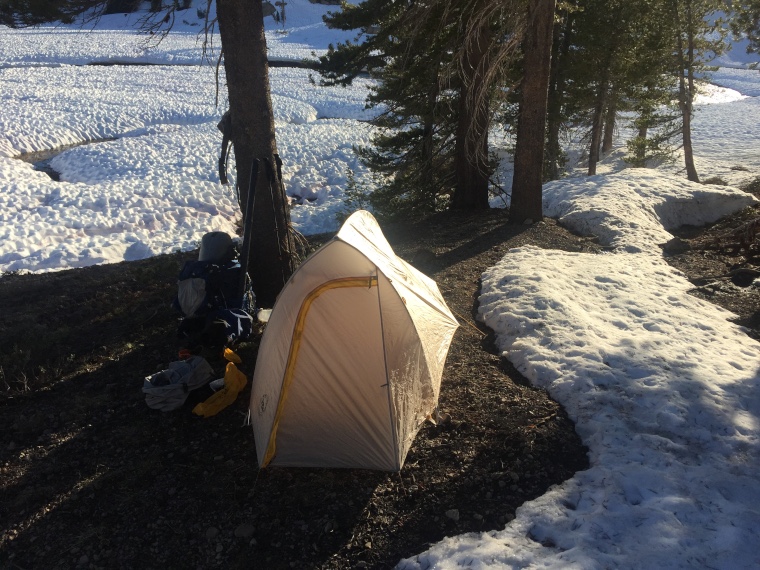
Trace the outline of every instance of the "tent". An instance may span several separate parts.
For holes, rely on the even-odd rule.
[[[275,303],[260,345],[253,381],[250,409],[259,465],[360,468],[399,471],[419,427],[436,408],[445,358],[458,323],[446,305],[435,282],[396,256],[370,213],[359,210],[346,221],[336,236],[307,259],[293,274]]]

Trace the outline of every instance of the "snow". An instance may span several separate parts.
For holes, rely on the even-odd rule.
[[[527,247],[512,250],[484,274],[479,316],[497,335],[498,348],[534,385],[545,388],[566,409],[589,451],[590,467],[521,507],[506,528],[449,538],[400,562],[398,568],[759,568],[760,346],[732,322],[730,313],[689,295],[690,282],[664,262],[660,245],[672,238],[669,230],[684,224],[704,225],[756,201],[735,187],[760,175],[760,73],[746,67],[754,60],[737,47],[720,61],[711,86],[698,99],[693,135],[698,171],[705,177],[721,177],[729,186],[695,184],[686,181],[680,162],[646,169],[623,168],[622,144],[600,164],[596,177],[574,175],[544,186],[544,212],[576,231],[596,236],[608,248],[605,254],[572,253]],[[233,231],[238,213],[232,189],[219,184],[216,166],[221,138],[216,125],[226,107],[223,94],[217,106],[214,64],[219,37],[212,37],[212,51],[204,57],[198,17],[193,8],[180,16],[176,29],[160,45],[129,29],[135,16],[110,15],[91,28],[45,26],[29,30],[0,30],[0,271],[46,271],[136,259],[195,246],[208,230]],[[275,68],[271,72],[278,141],[295,226],[305,234],[335,230],[349,173],[361,184],[371,185],[371,177],[352,153],[352,146],[368,143],[371,132],[363,102],[370,82],[361,80],[352,88],[317,88],[303,69]],[[300,0],[290,0],[285,30],[270,20],[267,35],[271,59],[297,61],[325,51],[327,44],[352,37],[325,28],[320,18],[329,8]],[[62,178],[57,182],[17,157],[69,146],[49,161]],[[508,188],[510,164],[504,163],[500,175]],[[110,66],[88,66],[92,62],[117,63]]]

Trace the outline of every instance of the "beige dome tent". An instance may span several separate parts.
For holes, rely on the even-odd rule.
[[[365,468],[398,472],[418,429],[437,405],[444,361],[458,323],[445,303],[435,282],[396,256],[370,213],[361,211],[350,216],[336,236],[305,261],[286,284],[273,309],[260,346],[253,381],[250,408],[259,465]]]

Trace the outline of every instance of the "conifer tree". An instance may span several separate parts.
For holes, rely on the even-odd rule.
[[[522,1],[493,3],[482,0],[450,2],[439,0],[425,4],[392,2],[388,0],[368,0],[327,18],[329,25],[372,33],[356,42],[339,45],[321,59],[320,70],[326,83],[349,83],[363,68],[380,80],[369,100],[369,105],[384,110],[375,123],[387,129],[373,139],[373,148],[360,150],[360,154],[371,168],[385,176],[384,183],[370,198],[374,206],[408,211],[412,215],[445,207],[472,209],[488,208],[489,173],[487,137],[493,111],[493,98],[499,78],[517,53],[516,37],[521,11],[515,9]]]
[[[573,27],[564,34],[572,36],[566,54],[558,64],[562,65],[567,87],[565,93],[554,95],[564,97],[565,119],[576,128],[585,129],[588,148],[588,175],[596,174],[596,166],[601,157],[605,130],[607,134],[607,149],[610,145],[610,137],[616,125],[617,112],[627,109],[628,102],[624,93],[633,80],[632,71],[638,63],[632,57],[631,45],[635,36],[633,23],[645,15],[645,1],[607,0],[588,0],[573,6],[568,16]]]
[[[562,82],[553,82],[551,87],[548,139],[549,157],[555,164],[546,166],[550,175],[557,175],[556,158],[559,151],[557,123],[585,129],[589,161],[588,174],[594,174],[602,153],[610,148],[611,136],[620,111],[633,111],[637,117],[633,122],[639,133],[629,143],[631,164],[643,165],[652,157],[665,158],[669,153],[670,142],[678,135],[682,139],[690,178],[695,178],[690,139],[690,125],[695,75],[705,71],[710,52],[719,52],[721,48],[720,34],[713,34],[717,27],[708,20],[720,0],[657,0],[613,1],[587,0],[569,5],[563,28],[555,36],[555,42],[562,41],[563,47],[554,46],[558,55],[552,75],[561,77]],[[674,16],[685,13],[687,4],[692,13],[690,28],[684,18]],[[674,99],[680,102],[678,125],[671,103]],[[692,56],[687,50],[692,44]]]
[[[49,22],[58,21],[65,23],[70,23],[83,13],[90,9],[99,8],[101,12],[105,7],[103,0],[3,0],[0,4],[0,24],[13,28],[31,26]]]
[[[547,102],[546,144],[544,162],[544,180],[556,180],[560,178],[560,173],[566,162],[566,154],[562,148],[560,141],[560,136],[567,128],[567,63],[572,45],[574,21],[577,8],[568,2],[563,2],[557,11],[552,37],[552,47]]]
[[[747,53],[760,53],[760,0],[733,0],[732,4],[732,15],[730,23],[731,29],[737,39],[744,37],[748,40]]]
[[[671,160],[674,151],[672,143],[681,133],[677,106],[672,103],[676,98],[674,74],[672,39],[674,33],[665,2],[649,2],[639,18],[634,20],[626,68],[627,81],[623,91],[627,109],[635,114],[631,124],[636,130],[636,135],[627,141],[628,153],[626,161],[633,166],[644,167],[651,160]]]
[[[691,123],[693,112],[693,102],[696,95],[696,75],[709,70],[708,64],[714,57],[724,52],[726,31],[722,27],[722,20],[712,17],[724,7],[722,0],[670,0],[671,16],[675,31],[674,41],[676,65],[675,71],[678,82],[678,102],[682,120],[682,134],[684,161],[688,180],[699,183],[699,178],[694,161],[694,155],[691,134]]]
[[[446,63],[446,54],[451,51],[451,37],[445,33],[423,33],[408,12],[408,7],[386,0],[369,0],[355,6],[345,6],[343,10],[326,18],[330,26],[360,30],[361,40],[330,47],[326,56],[321,58],[319,70],[323,77],[322,84],[348,84],[364,69],[379,80],[368,97],[368,106],[381,111],[373,123],[381,128],[373,137],[372,146],[356,149],[362,160],[383,178],[383,183],[369,197],[370,204],[380,213],[386,215],[400,213],[405,216],[416,216],[434,211],[447,201],[453,178],[451,151],[453,136],[453,104],[455,99],[441,79],[442,70]],[[378,32],[366,34],[369,29]]]
[[[514,170],[509,218],[511,223],[524,223],[528,220],[536,222],[543,218],[542,203],[542,191],[543,157],[547,108],[547,97],[550,74],[550,66],[555,0],[532,0],[529,4],[526,31],[523,41],[524,69],[520,92],[521,99],[517,129],[517,141],[514,160]]]

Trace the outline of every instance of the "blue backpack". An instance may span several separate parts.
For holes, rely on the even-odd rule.
[[[255,297],[246,276],[246,285],[242,298],[239,291],[241,265],[236,259],[225,261],[187,261],[178,276],[178,291],[173,305],[184,315],[179,327],[179,336],[186,339],[192,344],[199,344],[207,346],[226,346],[247,338],[251,335],[253,324],[252,315],[255,309]]]

